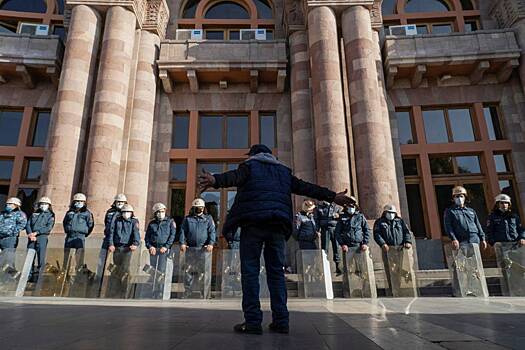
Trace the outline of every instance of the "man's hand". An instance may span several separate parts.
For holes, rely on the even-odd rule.
[[[166,253],[168,249],[165,247],[161,247],[160,250],[160,254],[162,254]]]
[[[198,182],[200,191],[203,192],[207,189],[214,186],[216,181],[215,180],[214,176],[210,173],[202,169],[202,173],[198,178]]]
[[[213,245],[207,245],[205,246],[204,247],[207,252],[212,252],[213,250]]]
[[[459,241],[457,240],[453,240],[452,243],[452,247],[454,250],[458,250],[459,248]]]
[[[385,243],[382,247],[382,249],[386,254],[389,250],[389,246],[386,244]]]
[[[342,251],[344,252],[348,252],[348,247],[349,246],[345,245],[340,246],[342,247]]]
[[[137,248],[137,246],[136,245],[132,245],[129,247],[131,251],[135,251]]]
[[[347,195],[348,190],[346,189],[342,192],[337,193],[335,197],[334,198],[333,202],[341,206],[347,206],[355,203],[353,199],[348,196]]]
[[[366,244],[362,244],[361,246],[361,250],[364,251],[368,250],[368,245]]]
[[[183,252],[185,252],[187,248],[187,245],[183,244],[180,246],[180,251]]]
[[[484,250],[488,249],[487,248],[487,243],[486,241],[482,241],[480,245],[481,245],[481,249]]]
[[[520,247],[521,246],[525,246],[525,239],[520,239],[519,242]]]
[[[408,243],[408,242],[404,244],[404,246],[406,249],[410,249],[412,247],[411,243]]]
[[[150,255],[155,256],[156,254],[156,248],[154,247],[150,247],[149,250]]]
[[[30,241],[35,241],[37,240],[36,238],[36,234],[38,234],[34,232],[34,233],[29,234],[28,237]]]
[[[111,246],[110,245],[108,249],[109,251],[110,252],[114,252],[115,251],[115,247],[116,246],[112,245]]]

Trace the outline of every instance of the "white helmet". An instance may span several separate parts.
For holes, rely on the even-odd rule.
[[[134,210],[132,206],[128,204],[126,204],[122,207],[121,211],[122,213],[127,212],[134,212]]]
[[[73,196],[73,201],[81,201],[86,202],[87,198],[86,197],[83,193],[78,193]]]
[[[205,203],[203,199],[199,198],[195,199],[192,203],[192,207],[205,207]]]
[[[158,202],[160,203],[155,203],[152,208],[152,212],[155,213],[160,210],[164,209],[164,210],[168,208],[164,205],[165,204]]]
[[[395,205],[391,204],[388,204],[384,206],[383,211],[386,212],[397,213],[397,207],[396,209]]]
[[[460,186],[457,186],[453,188],[453,196],[459,195],[463,194],[463,195],[467,196],[467,191],[464,187]]]
[[[6,204],[13,204],[19,206],[17,207],[21,207],[22,203],[20,199],[16,197],[13,197],[9,198],[6,202]]]
[[[48,204],[51,205],[52,203],[50,198],[48,197],[43,196],[43,198],[42,196],[38,202],[39,204],[42,203]]]
[[[315,204],[312,200],[305,200],[302,205],[302,210],[306,212],[311,210],[315,209],[316,205]]]
[[[501,202],[505,202],[511,204],[511,197],[505,194],[500,194],[495,197],[495,201],[496,203]]]
[[[114,201],[117,202],[127,202],[127,198],[126,195],[121,193],[122,194],[118,194],[114,197]]]

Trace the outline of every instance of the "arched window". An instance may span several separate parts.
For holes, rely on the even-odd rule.
[[[196,10],[200,0],[189,0],[185,5],[182,16],[184,18],[195,18]]]
[[[428,12],[446,12],[451,10],[447,1],[443,0],[408,0],[405,8],[405,12],[409,13]]]
[[[207,11],[205,15],[205,19],[250,19],[250,15],[246,9],[237,3],[228,1],[224,1],[211,6]]]
[[[272,8],[267,0],[254,0],[255,4],[257,8],[258,18],[261,19],[272,19],[273,17],[273,13]]]
[[[462,10],[466,11],[470,10],[474,10],[474,8],[473,4],[471,0],[462,0],[460,1],[462,9]]]
[[[65,9],[65,0],[56,0],[56,12],[59,14],[63,14]]]
[[[383,16],[387,15],[391,15],[395,13],[396,6],[397,0],[383,0],[382,5],[382,14]]]
[[[5,0],[0,2],[0,10],[9,11],[26,12],[41,13],[45,13],[47,9],[46,0]]]

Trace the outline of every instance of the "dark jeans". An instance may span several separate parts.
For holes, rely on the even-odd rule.
[[[333,253],[333,261],[338,264],[341,260],[339,252],[339,246],[336,239],[335,234],[335,226],[321,226],[321,244],[322,250],[324,250],[328,257],[329,251],[329,245],[331,241]]]
[[[48,236],[46,235],[40,235],[36,237],[36,241],[32,241],[28,240],[27,248],[36,250],[37,258],[37,270],[40,270],[44,265],[45,267],[46,259],[46,253],[48,241]],[[32,270],[35,271],[34,266],[34,261]]]
[[[242,228],[240,247],[242,290],[243,291],[242,306],[246,323],[251,326],[260,326],[263,319],[263,314],[260,307],[259,292],[259,288],[260,257],[264,245],[264,254],[268,286],[270,293],[272,315],[273,323],[279,326],[288,326],[289,320],[289,315],[287,307],[287,294],[284,271],[285,261],[285,252],[286,246],[285,233],[280,231],[276,226],[248,226]]]

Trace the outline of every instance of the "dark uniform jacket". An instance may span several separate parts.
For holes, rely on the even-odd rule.
[[[364,215],[357,210],[353,215],[346,213],[341,217],[336,226],[335,233],[337,241],[341,246],[346,245],[350,247],[354,247],[362,245],[368,245],[371,234],[371,231]]]
[[[210,215],[202,214],[204,215],[189,215],[185,217],[181,226],[180,241],[180,245],[187,245],[190,247],[202,247],[206,245],[213,245],[216,240],[216,234],[215,225],[213,219]]]
[[[410,231],[402,218],[398,217],[390,221],[383,216],[374,222],[374,239],[380,247],[386,244],[389,246],[400,246],[406,243],[411,243],[411,236]]]
[[[74,209],[72,206],[65,216],[63,222],[64,231],[68,237],[87,237],[92,231],[94,227],[94,221],[92,213],[85,207],[84,207],[79,210]]]
[[[19,209],[14,210],[9,212],[5,210],[0,213],[0,239],[4,238],[13,237],[18,237],[20,232],[26,228],[27,221],[27,217],[25,213]]]
[[[37,236],[49,235],[53,228],[55,223],[55,214],[51,211],[47,211],[45,212],[38,210],[33,213],[27,223],[26,227],[26,231],[28,235],[34,232],[38,232]]]
[[[291,195],[295,194],[332,202],[336,193],[325,188],[300,180],[292,174],[291,170],[280,162],[272,155],[268,153],[259,153],[239,165],[238,169],[221,174],[215,174],[215,188],[237,187],[237,194],[230,212],[231,219],[225,223],[233,227],[253,225],[274,225],[281,226],[287,238],[292,234],[294,216]]]
[[[488,242],[492,245],[497,242],[513,242],[518,241],[521,239],[525,239],[525,229],[521,224],[519,216],[514,213],[509,211],[504,213],[497,209],[490,214],[487,224],[487,232]]]
[[[312,241],[316,241],[317,237],[317,227],[313,213],[308,214],[304,212],[299,212],[296,216],[295,224],[294,228],[295,232],[295,236],[298,241],[306,241],[310,242]]]
[[[118,216],[113,222],[109,232],[108,240],[109,246],[113,245],[116,247],[128,247],[132,245],[136,246],[140,246],[140,239],[139,224],[138,220],[134,217],[126,220],[122,216]]]
[[[479,243],[485,240],[485,235],[476,213],[473,208],[454,206],[445,210],[444,219],[444,226],[447,234],[451,240],[457,240],[462,243]]]
[[[316,220],[319,227],[336,227],[338,219],[336,216],[341,216],[342,212],[341,208],[334,203],[328,203],[320,202],[317,207],[315,213]]]
[[[176,232],[176,225],[174,221],[171,217],[166,216],[163,220],[153,219],[149,224],[146,231],[145,238],[145,244],[148,249],[152,247],[157,248],[162,248],[162,247],[170,249],[173,244],[175,240]]]

